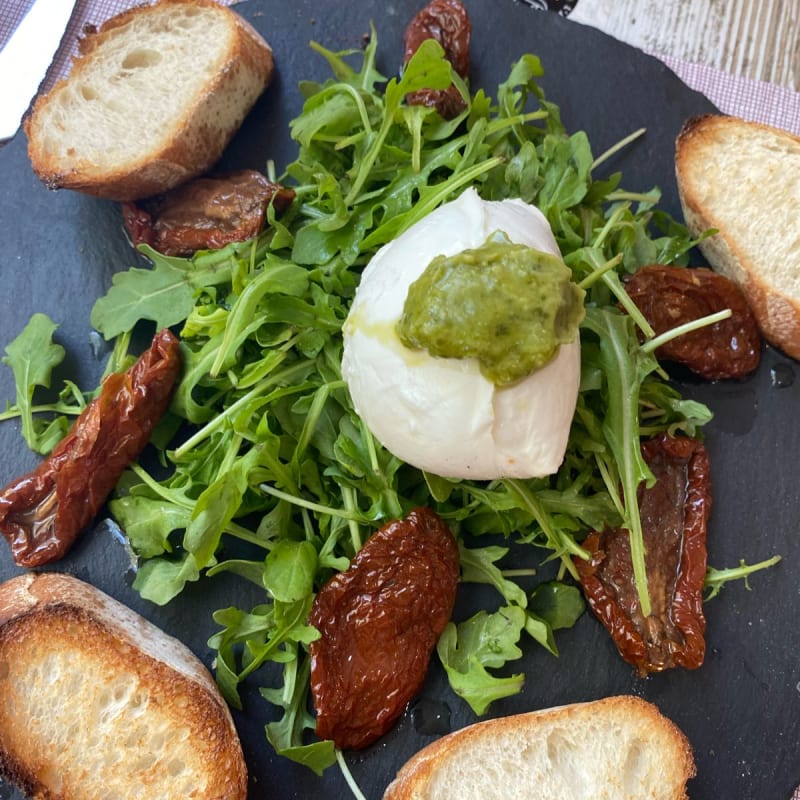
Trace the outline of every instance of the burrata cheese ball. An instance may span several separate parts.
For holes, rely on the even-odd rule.
[[[454,255],[483,246],[492,236],[501,233],[506,240],[562,259],[548,222],[540,210],[518,199],[484,202],[474,189],[467,189],[459,198],[440,207],[377,252],[365,269],[345,325],[342,371],[356,410],[378,441],[398,458],[425,471],[447,478],[482,480],[543,477],[556,472],[563,461],[580,383],[580,343],[576,328],[573,340],[559,345],[549,362],[508,386],[498,386],[482,374],[478,359],[433,356],[426,349],[406,347],[397,332],[411,285],[421,277],[434,258]]]

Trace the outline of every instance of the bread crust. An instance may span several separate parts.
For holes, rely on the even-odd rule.
[[[270,82],[274,67],[271,47],[250,24],[234,11],[211,0],[161,0],[157,4],[136,6],[116,15],[82,37],[69,75],[58,82],[48,94],[37,98],[23,124],[28,140],[29,157],[35,173],[51,189],[66,188],[117,201],[131,201],[166,191],[206,171],[216,162],[254,104]],[[175,112],[172,121],[156,146],[118,164],[102,165],[80,156],[80,142],[71,142],[77,154],[68,161],[48,146],[47,126],[52,126],[50,108],[63,92],[76,91],[93,63],[116,37],[122,36],[131,22],[147,16],[155,20],[181,6],[221,16],[231,33],[231,44],[217,70],[208,77],[201,93],[193,98],[171,97]],[[140,118],[145,121],[148,97],[141,97],[141,107],[131,115],[144,112]],[[137,131],[133,128],[129,135],[136,137]]]
[[[692,748],[683,732],[652,704],[638,697],[622,695],[488,720],[477,723],[442,737],[417,753],[401,768],[393,782],[387,788],[382,800],[429,800],[440,797],[433,787],[436,782],[446,780],[442,773],[455,758],[477,762],[489,775],[492,765],[488,763],[487,753],[502,746],[503,742],[514,743],[505,755],[504,769],[495,771],[503,776],[504,785],[490,785],[492,779],[487,777],[483,786],[471,786],[469,791],[462,785],[459,796],[470,800],[486,796],[539,798],[546,800],[568,796],[548,785],[546,774],[535,776],[521,766],[523,777],[513,774],[528,744],[539,741],[550,752],[549,736],[560,730],[572,730],[581,744],[580,755],[590,769],[602,775],[591,795],[586,794],[587,787],[576,779],[574,797],[591,797],[595,800],[645,800],[649,798],[686,800],[686,782],[696,774]],[[659,784],[653,793],[630,795],[622,789],[623,782],[612,766],[597,760],[593,748],[598,730],[606,737],[609,748],[623,747],[622,729],[630,728],[639,739],[638,748],[649,748],[647,756],[658,773]]]
[[[704,115],[687,120],[676,140],[676,174],[680,199],[686,224],[692,236],[698,237],[711,228],[719,231],[700,243],[699,248],[713,269],[737,282],[745,294],[766,340],[793,358],[800,359],[800,296],[793,291],[767,261],[771,258],[767,246],[757,253],[751,243],[758,234],[748,214],[752,204],[760,204],[740,181],[731,176],[723,191],[737,195],[741,210],[733,219],[707,198],[714,194],[708,185],[720,175],[730,173],[734,157],[752,152],[753,161],[775,159],[774,169],[794,171],[800,185],[800,137],[766,125],[724,115]],[[795,199],[780,197],[771,198],[771,207],[759,210],[766,214],[785,215],[788,228],[780,233],[789,236],[798,229],[797,215],[800,210],[800,190]],[[759,141],[775,143],[775,149],[755,148],[756,136]]]
[[[27,574],[0,584],[0,692],[5,700],[0,706],[0,774],[40,800],[89,800],[103,795],[104,782],[111,776],[96,773],[97,752],[89,752],[89,746],[74,760],[74,748],[61,750],[55,744],[66,737],[65,724],[81,727],[90,715],[75,698],[96,700],[103,691],[113,692],[110,681],[119,682],[121,693],[146,699],[128,702],[116,698],[124,710],[98,734],[97,751],[117,751],[120,766],[114,766],[116,776],[128,775],[129,793],[114,795],[134,798],[151,786],[151,796],[213,800],[245,800],[247,793],[247,774],[239,740],[229,711],[206,667],[183,645],[122,604],[92,586],[70,576],[56,573]],[[187,793],[176,778],[174,794],[165,795],[164,771],[172,758],[182,760],[194,784],[205,787]],[[28,701],[18,695],[34,683],[48,712],[46,721],[26,713]],[[137,731],[155,730],[168,737],[176,733],[174,747],[164,747],[163,757],[150,737],[138,735]],[[52,662],[61,665],[56,678],[41,665]],[[73,670],[90,687],[71,683]],[[38,668],[47,678],[39,681],[29,675]],[[144,716],[151,725],[137,728]],[[70,666],[70,674],[64,674],[64,664]]]

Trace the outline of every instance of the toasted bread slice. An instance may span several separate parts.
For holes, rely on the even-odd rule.
[[[684,734],[653,705],[635,696],[616,696],[592,702],[570,705],[481,722],[445,736],[420,751],[404,765],[383,796],[386,800],[507,800],[686,800],[686,783],[696,773],[691,748]]]
[[[247,793],[247,775],[240,744],[229,712],[206,668],[185,646],[115,600],[90,585],[64,574],[25,574],[0,586],[0,775],[39,800],[167,799],[243,800]]]
[[[34,171],[49,188],[70,188],[113,200],[128,201],[163,192],[208,170],[216,162],[274,72],[272,52],[266,41],[239,14],[211,0],[162,0],[154,5],[142,5],[116,15],[83,39],[69,75],[44,96],[38,98],[24,124],[29,143],[29,155]]]
[[[700,248],[712,268],[737,282],[745,293],[765,339],[794,358],[800,358],[800,138],[784,131],[733,117],[708,115],[688,120],[676,142],[676,175],[686,223],[694,237],[713,227],[719,232],[701,242]]]

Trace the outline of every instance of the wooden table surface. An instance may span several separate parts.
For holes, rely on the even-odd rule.
[[[569,19],[594,26],[619,39],[655,55],[664,55],[717,68],[741,77],[764,81],[800,92],[800,0],[578,0]]]

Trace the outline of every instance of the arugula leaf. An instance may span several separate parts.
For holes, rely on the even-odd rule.
[[[643,537],[636,495],[639,485],[644,482],[650,487],[655,480],[641,453],[639,425],[639,388],[645,377],[658,367],[655,358],[644,353],[639,347],[630,318],[610,310],[588,308],[582,326],[596,334],[599,340],[599,362],[605,376],[604,397],[606,411],[603,427],[605,437],[619,472],[625,506],[624,526],[629,530],[633,569],[643,615],[649,615],[651,609],[648,588]]]
[[[554,630],[572,627],[585,610],[585,604],[580,590],[575,587],[556,581],[551,581],[539,585],[534,590],[530,598],[529,609],[548,624]]]
[[[524,591],[515,583],[504,578],[502,573],[495,563],[508,553],[508,548],[496,547],[489,547],[468,549],[461,543],[459,549],[462,574],[461,578],[462,582],[470,583],[484,583],[494,586],[508,603],[517,605],[523,608],[527,607],[527,597]]]
[[[191,513],[189,509],[159,499],[133,495],[126,495],[113,500],[109,504],[111,513],[123,529],[132,547],[142,559],[152,558],[172,550],[169,540],[170,534],[174,531],[185,529],[189,523]]]
[[[317,741],[310,744],[303,744],[303,731],[314,728],[315,721],[305,705],[306,695],[305,686],[310,676],[309,658],[304,658],[298,669],[299,654],[295,653],[295,659],[287,661],[284,668],[283,689],[262,689],[261,694],[271,703],[284,709],[284,716],[277,722],[271,722],[266,727],[267,738],[278,753],[296,762],[309,767],[319,775],[328,767],[335,763],[335,749],[332,741]]]
[[[500,668],[508,661],[520,658],[522,653],[517,644],[526,619],[524,610],[516,606],[508,606],[492,614],[481,611],[470,619],[459,624],[449,623],[438,642],[437,651],[452,687],[457,694],[467,701],[476,714],[482,715],[493,701],[519,692],[525,678],[521,673],[501,678],[490,674],[486,668]]]
[[[217,650],[216,667],[216,677],[219,688],[228,703],[238,709],[243,708],[238,691],[239,677],[237,663],[236,649],[240,644],[249,642],[262,643],[265,639],[274,619],[273,608],[268,605],[256,606],[251,612],[232,607],[217,610],[214,614],[214,620],[223,628],[209,639],[208,645]]]
[[[313,584],[317,569],[317,551],[309,541],[297,542],[289,540],[280,540],[265,558],[263,584],[275,600],[291,603],[304,598],[313,593]]]
[[[13,370],[16,388],[16,403],[21,419],[22,435],[30,449],[42,453],[47,452],[53,441],[48,430],[38,430],[34,420],[32,407],[34,391],[38,387],[49,388],[53,369],[61,364],[65,356],[64,348],[52,342],[52,336],[58,326],[44,314],[36,313],[30,320],[18,337],[5,348],[6,356],[1,360]]]
[[[140,565],[133,583],[133,588],[139,592],[142,597],[159,605],[164,605],[181,592],[187,582],[197,581],[200,577],[200,571],[194,556],[190,553],[184,553],[178,559],[155,558],[145,561]]]
[[[91,324],[109,340],[133,328],[141,320],[150,320],[155,322],[158,329],[170,327],[184,321],[194,307],[196,287],[201,286],[207,287],[230,281],[230,269],[227,260],[235,248],[231,247],[217,252],[210,266],[194,272],[191,262],[177,258],[164,256],[145,244],[139,248],[153,263],[152,269],[133,268],[115,274],[112,280],[112,286],[107,294],[96,301],[90,317]]]

